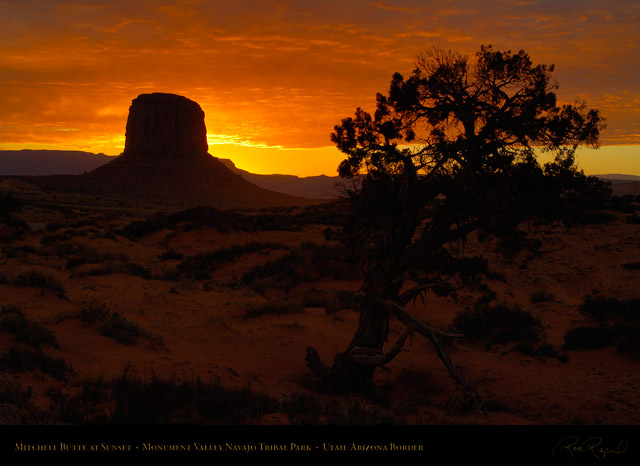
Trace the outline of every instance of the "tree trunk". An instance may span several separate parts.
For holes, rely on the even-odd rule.
[[[354,358],[353,355],[365,353],[370,356],[382,356],[383,346],[387,339],[389,331],[389,311],[383,303],[383,296],[388,297],[390,292],[387,288],[389,281],[385,279],[385,271],[383,266],[377,266],[370,270],[359,293],[360,308],[358,328],[352,340],[345,351],[336,355],[331,368],[322,362],[313,349],[308,349],[307,356],[308,365],[316,375],[320,376],[325,389],[338,393],[351,391],[367,394],[373,394],[373,378],[377,364],[372,362],[363,364],[362,358]],[[370,361],[377,360],[370,357]]]

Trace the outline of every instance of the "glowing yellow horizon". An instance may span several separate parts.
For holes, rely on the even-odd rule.
[[[577,163],[588,173],[617,172],[640,175],[637,151],[640,141],[640,84],[637,79],[640,60],[640,30],[637,26],[637,0],[621,0],[604,5],[598,0],[584,0],[576,4],[490,1],[480,9],[473,0],[462,0],[454,7],[448,2],[422,2],[407,0],[402,8],[386,2],[349,2],[330,0],[321,3],[245,0],[241,2],[169,0],[158,5],[141,0],[124,2],[57,0],[0,3],[0,149],[38,148],[86,151],[118,156],[124,146],[126,119],[131,101],[142,93],[167,92],[182,95],[199,103],[205,113],[211,155],[232,160],[240,168],[261,174],[334,175],[343,156],[329,142],[333,127],[359,107],[372,111],[377,92],[385,93],[394,72],[410,75],[419,54],[433,47],[473,55],[483,43],[497,50],[526,50],[534,63],[555,64],[554,78],[559,82],[558,101],[586,100],[588,107],[599,109],[607,120],[600,151],[582,151]]]
[[[277,174],[304,177],[324,175],[329,176],[337,176],[337,166],[346,157],[333,146],[303,148],[272,146],[262,143],[254,143],[238,136],[218,135],[208,135],[209,153],[214,157],[231,160],[237,168],[251,173],[268,175]],[[578,168],[584,171],[587,175],[622,174],[640,176],[640,145],[604,145],[597,149],[583,148],[578,149],[576,160]],[[0,144],[0,150],[75,150],[114,156],[120,155],[124,147],[124,137],[113,137],[110,141],[116,143],[102,145],[85,142],[67,142],[63,144],[44,143]],[[544,163],[545,159],[543,155],[539,160]]]

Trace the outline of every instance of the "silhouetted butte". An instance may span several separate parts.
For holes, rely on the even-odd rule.
[[[258,187],[231,171],[208,153],[204,113],[197,103],[185,97],[173,94],[155,93],[141,95],[132,101],[127,122],[125,147],[123,153],[112,161],[84,175],[42,177],[38,182],[49,187],[78,191],[89,194],[124,196],[152,200],[185,201],[209,204],[225,208],[304,205],[310,203],[308,199],[298,198]]]

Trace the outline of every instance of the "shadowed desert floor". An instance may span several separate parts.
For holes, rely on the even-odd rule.
[[[605,223],[537,228],[543,246],[536,255],[505,260],[492,250],[494,245],[472,241],[464,246],[471,255],[481,251],[489,260],[490,275],[485,284],[495,292],[497,301],[520,307],[542,322],[546,352],[521,352],[510,342],[488,346],[485,341],[459,338],[450,347],[451,356],[487,403],[485,414],[470,414],[458,403],[462,393],[426,339],[416,334],[407,343],[404,351],[375,375],[379,398],[370,401],[353,395],[333,396],[312,391],[304,353],[313,346],[327,363],[346,347],[358,326],[354,296],[360,285],[359,271],[332,256],[334,243],[327,241],[328,217],[301,208],[244,212],[261,220],[251,228],[208,222],[202,212],[185,219],[156,216],[156,212],[171,213],[174,207],[32,191],[14,180],[4,180],[3,188],[25,201],[18,217],[30,226],[22,236],[2,239],[0,295],[4,318],[19,309],[31,326],[54,337],[55,343],[33,343],[8,324],[0,328],[0,348],[4,351],[0,375],[0,422],[6,425],[66,421],[59,411],[90,380],[117,378],[126,372],[143,380],[154,377],[176,381],[217,380],[224,387],[249,388],[290,406],[233,422],[257,424],[277,424],[327,422],[430,424],[638,424],[640,409],[640,362],[611,344],[597,349],[567,349],[564,345],[568,330],[593,325],[593,319],[579,311],[586,296],[628,300],[640,298],[640,243],[639,224],[626,222],[629,213],[609,212],[611,219]],[[473,291],[462,292],[458,303],[433,298],[409,308],[413,314],[437,327],[451,329],[456,315],[475,302]],[[12,365],[9,350],[43,354],[65,364],[69,371],[61,376],[38,367]],[[286,277],[257,268],[296,251],[302,251],[300,261],[288,265]],[[106,415],[115,408],[110,400],[87,404],[85,416]],[[292,406],[312,399],[324,403],[317,414],[297,415]],[[102,324],[116,318],[131,325],[129,331],[109,335]],[[391,327],[390,343],[405,329],[395,321]],[[155,216],[160,226],[142,222]],[[308,220],[287,222],[294,215]],[[323,257],[325,266],[316,264]]]

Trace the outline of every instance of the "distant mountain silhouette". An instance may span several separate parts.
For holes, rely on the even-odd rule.
[[[62,174],[69,174],[78,175],[92,170],[114,159],[110,156],[79,151],[43,150],[19,150],[15,151],[0,151],[0,176],[20,176],[24,175],[31,176]]]
[[[306,205],[311,202],[307,199],[265,189],[255,185],[230,170],[217,159],[208,154],[204,113],[196,102],[174,94],[153,93],[141,95],[134,99],[130,108],[126,129],[126,140],[123,154],[83,175],[54,175],[28,178],[28,180],[44,187],[97,195],[122,196],[154,200],[206,203],[226,208]]]
[[[627,181],[640,181],[640,176],[633,175],[619,174],[606,174],[602,175],[593,175],[601,179],[602,179],[614,182]]]
[[[614,195],[620,196],[631,195],[640,195],[640,176],[621,174],[606,174],[602,175],[594,175],[602,180],[611,182],[611,187]]]
[[[305,177],[300,177],[293,175],[286,175],[276,174],[268,175],[254,174],[236,167],[232,160],[228,159],[219,159],[226,167],[235,173],[239,174],[244,178],[254,184],[266,189],[286,193],[291,195],[317,199],[330,199],[335,197],[340,194],[337,184],[341,179],[337,176],[331,177],[324,175]]]

